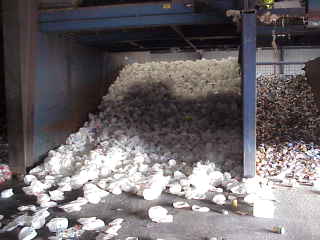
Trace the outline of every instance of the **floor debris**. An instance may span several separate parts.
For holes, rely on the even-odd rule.
[[[37,232],[31,227],[25,227],[21,229],[18,236],[19,240],[30,240],[34,239],[37,235]]]
[[[253,215],[253,216],[257,217],[266,218],[274,218],[274,214],[276,207],[273,201],[267,200],[256,200],[255,202],[254,200]]]
[[[55,232],[53,233],[61,232],[67,229],[68,227],[68,219],[66,218],[54,218],[50,220],[46,225],[48,228],[50,232]]]
[[[155,206],[150,208],[149,207],[148,213],[149,217],[153,222],[160,223],[168,223],[173,222],[173,217],[172,215],[168,215],[168,210],[160,206]]]
[[[9,198],[13,196],[14,194],[13,189],[11,188],[9,189],[3,190],[1,193],[1,198]]]
[[[253,208],[253,216],[273,218],[275,210],[275,198],[272,193],[272,188],[276,184],[292,188],[302,185],[312,185],[315,192],[320,190],[320,155],[319,136],[320,118],[309,86],[303,77],[279,77],[275,76],[261,77],[257,80],[258,85],[257,172],[260,176],[253,179],[241,179],[242,164],[241,105],[239,67],[235,59],[225,59],[220,61],[210,60],[168,62],[127,65],[120,73],[99,106],[99,113],[89,115],[89,119],[79,131],[69,136],[65,144],[54,150],[50,151],[43,164],[32,169],[24,179],[26,186],[22,190],[28,195],[37,196],[37,206],[19,206],[18,211],[33,211],[33,215],[24,214],[19,216],[4,226],[0,231],[11,231],[19,227],[24,227],[19,233],[26,239],[32,239],[36,229],[42,229],[50,213],[47,208],[57,206],[68,213],[80,211],[85,204],[98,204],[111,194],[118,195],[124,192],[134,194],[146,200],[157,200],[164,191],[185,199],[207,200],[219,205],[227,204],[238,210],[239,199]],[[78,219],[83,227],[75,226],[68,229],[68,219],[60,220],[53,218],[46,226],[57,234],[49,239],[67,239],[81,236],[84,231],[100,231],[96,239],[112,239],[118,235],[123,219],[116,219],[105,226],[105,222],[95,217]],[[168,210],[160,206],[154,206],[147,211],[152,222],[169,223],[173,222],[173,216],[168,214]],[[75,200],[61,204],[56,202],[65,200],[65,193],[72,190],[83,190],[83,195]],[[12,174],[5,165],[0,165],[0,183],[10,178]],[[173,202],[173,208],[191,208],[186,201]],[[211,208],[192,205],[191,210],[199,212],[209,212]],[[235,211],[240,216],[250,215],[248,211]],[[228,211],[222,208],[221,213],[228,216]]]
[[[286,232],[284,227],[278,226],[276,226],[272,228],[272,232],[280,234],[285,234],[285,232]]]
[[[192,211],[199,212],[208,212],[211,210],[207,207],[203,207],[196,205],[192,205]]]
[[[78,219],[78,222],[82,225],[82,229],[84,230],[93,231],[103,230],[105,227],[105,223],[100,219],[95,218],[97,217],[91,217],[87,218],[82,218]]]
[[[191,206],[186,202],[174,202],[173,205],[173,207],[179,209],[186,208],[190,208]]]

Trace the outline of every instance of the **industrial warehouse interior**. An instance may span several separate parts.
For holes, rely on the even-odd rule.
[[[0,70],[0,239],[39,240],[92,240],[120,239],[125,240],[262,240],[284,240],[320,239],[320,123],[320,3],[316,0],[119,0],[2,0],[1,5]]]

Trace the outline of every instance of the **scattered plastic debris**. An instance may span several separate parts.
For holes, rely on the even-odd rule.
[[[65,231],[68,227],[68,219],[66,218],[54,218],[50,220],[46,225],[48,228],[50,232],[54,232],[55,233]]]
[[[175,202],[173,203],[173,207],[178,209],[185,208],[190,208],[191,207],[187,202],[183,202],[179,201],[181,202]]]
[[[49,237],[49,240],[53,240],[70,239],[74,239],[78,240],[84,232],[84,231],[80,226],[76,225],[76,226],[69,228],[61,232],[57,232],[56,235],[57,236],[53,236]]]
[[[212,202],[213,202],[219,205],[222,205],[226,203],[226,197],[222,194],[218,194],[213,197]]]
[[[19,211],[29,211],[36,212],[37,211],[37,207],[34,205],[28,205],[26,206],[21,206],[17,208]]]
[[[320,193],[320,179],[319,179],[313,183],[313,191],[316,192]]]
[[[102,190],[95,185],[91,183],[88,183],[84,185],[83,189],[84,193],[84,197],[89,203],[96,204],[100,202],[102,198],[107,196],[110,194],[106,191]]]
[[[34,228],[34,229],[38,229],[42,228],[45,224],[46,222],[46,218],[50,216],[50,212],[48,212],[46,208],[42,209],[41,209],[34,213],[35,214],[31,216],[29,222],[30,220],[30,226]]]
[[[257,217],[266,218],[272,218],[274,217],[275,207],[274,202],[269,200],[261,200],[259,199],[254,202],[253,212],[253,216]]]
[[[108,223],[103,233],[100,233],[96,238],[96,240],[105,240],[112,239],[116,236],[118,235],[118,231],[120,230],[122,226],[120,225],[123,223],[124,219],[120,218],[118,218]]]
[[[64,192],[60,190],[56,189],[58,190],[50,191],[49,192],[49,193],[51,200],[55,201],[59,201],[64,200]]]
[[[25,227],[21,229],[18,236],[19,240],[30,240],[34,239],[37,235],[37,233],[34,228],[30,227]]]
[[[60,208],[69,213],[71,212],[80,211],[82,206],[88,203],[88,202],[85,198],[79,197],[77,199],[59,207]]]
[[[192,211],[201,212],[208,212],[211,210],[207,207],[202,207],[197,205],[193,205],[192,207]]]
[[[169,223],[173,222],[173,217],[172,215],[168,215],[168,211],[164,208],[160,206],[153,206],[155,207],[151,207],[148,211],[148,214],[150,218],[153,222],[162,223]]]
[[[0,164],[0,184],[1,184],[7,181],[8,180],[10,180],[12,176],[12,172],[10,170],[9,166],[5,164]]]
[[[9,198],[13,196],[14,195],[13,190],[12,188],[4,190],[1,192],[1,198]]]
[[[105,228],[105,223],[100,219],[95,218],[97,217],[91,217],[89,218],[82,218],[78,219],[78,221],[82,226],[83,224],[82,229],[85,230],[94,231],[101,230]]]
[[[108,223],[108,227],[109,226],[121,225],[124,221],[124,219],[122,218],[117,218],[112,221]]]
[[[225,209],[222,209],[221,212],[221,214],[225,215],[229,215],[229,211]]]

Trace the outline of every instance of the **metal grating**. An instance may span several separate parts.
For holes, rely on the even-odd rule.
[[[304,74],[305,72],[305,71],[301,69],[305,66],[303,65],[295,64],[297,65],[284,65],[284,74],[287,75],[291,75]]]

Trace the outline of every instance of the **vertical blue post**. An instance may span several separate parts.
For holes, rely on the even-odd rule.
[[[244,158],[244,177],[254,177],[256,173],[256,13],[243,13],[242,16],[242,36],[241,57],[243,97],[243,142],[244,146],[243,150]]]

